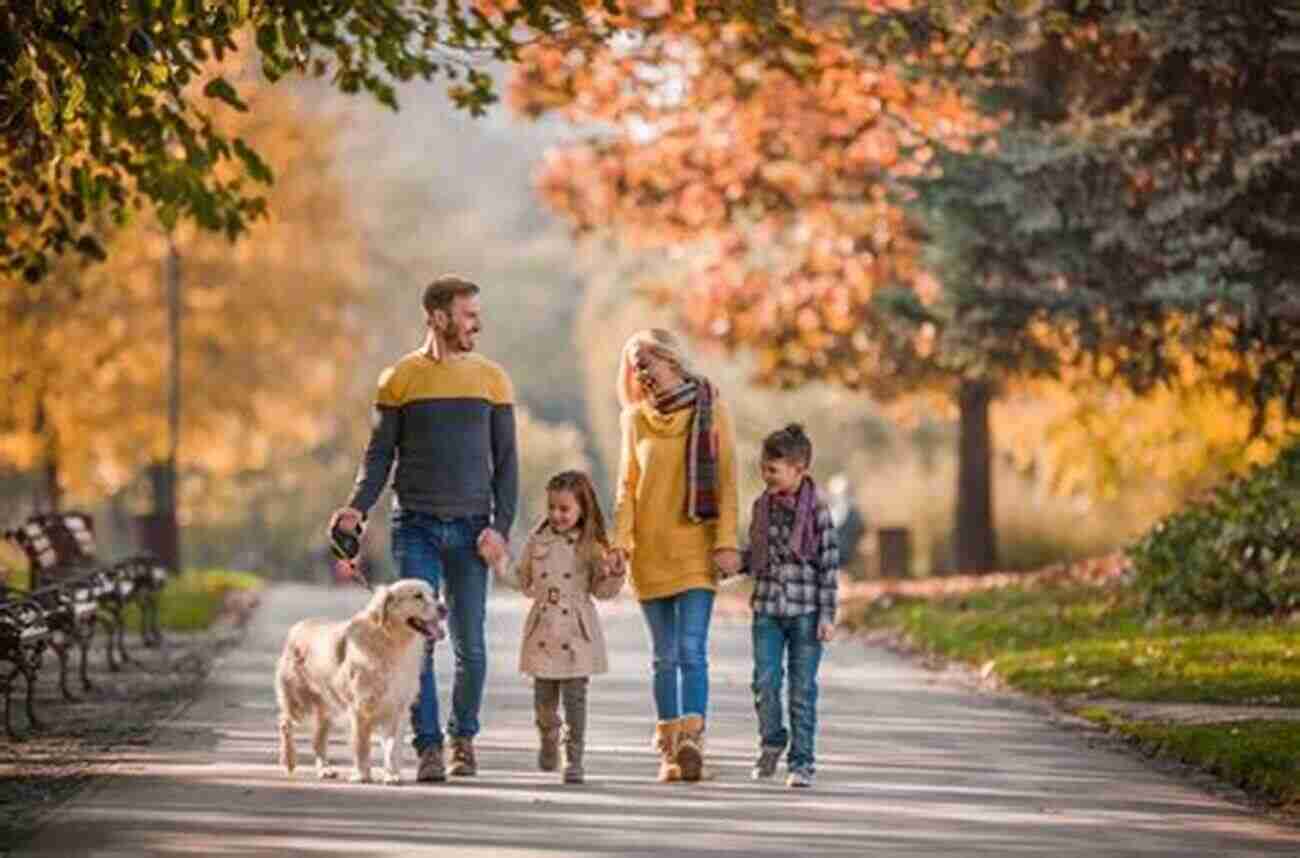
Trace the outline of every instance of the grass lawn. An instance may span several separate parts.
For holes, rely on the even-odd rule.
[[[1300,623],[1233,619],[1211,620],[1145,619],[1133,595],[1120,587],[1072,587],[1028,589],[1011,588],[934,601],[901,600],[884,607],[860,607],[849,615],[850,623],[861,627],[901,629],[917,645],[942,656],[982,665],[992,660],[997,674],[1010,685],[1028,692],[1051,695],[1090,694],[1127,700],[1300,705]]]
[[[1116,718],[1101,707],[1083,707],[1078,713],[1113,729],[1138,744],[1147,752],[1172,756],[1203,769],[1295,814],[1300,813],[1300,722],[1259,720],[1187,725],[1128,721]]]
[[[935,600],[905,599],[870,606],[846,605],[849,624],[859,628],[901,630],[913,644],[931,653],[981,666],[990,664],[1001,680],[1022,691],[1058,698],[1077,695],[1120,700],[1300,706],[1300,622],[1222,618],[1168,619],[1144,617],[1133,594],[1121,586],[1073,586],[1029,589],[1015,587]],[[1188,725],[1125,720],[1100,705],[1076,704],[1076,713],[1110,727],[1152,752],[1158,751],[1194,764],[1294,813],[1300,812],[1300,723],[1260,720]]]

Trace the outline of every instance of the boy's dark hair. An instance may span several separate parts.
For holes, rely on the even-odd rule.
[[[763,461],[781,460],[805,467],[811,465],[813,449],[811,441],[800,424],[792,423],[770,434],[764,439],[762,447],[762,457]]]
[[[422,305],[426,313],[431,316],[435,310],[449,311],[453,302],[457,297],[478,295],[480,291],[479,285],[456,275],[441,275],[431,282],[424,290],[422,298]]]

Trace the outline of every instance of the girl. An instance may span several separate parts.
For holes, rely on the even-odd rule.
[[[608,671],[603,632],[591,596],[609,600],[623,588],[623,569],[611,563],[604,518],[588,475],[577,471],[565,471],[551,478],[547,485],[547,514],[530,535],[522,553],[518,575],[523,593],[535,601],[524,623],[519,671],[534,678],[535,713],[540,740],[538,767],[544,772],[558,769],[560,734],[563,725],[564,760],[563,783],[582,783],[588,677]],[[562,722],[557,708],[562,699],[565,708]]]

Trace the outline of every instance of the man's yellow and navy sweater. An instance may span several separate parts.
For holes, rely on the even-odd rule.
[[[518,474],[513,387],[503,368],[476,353],[463,353],[435,361],[422,350],[408,354],[381,374],[374,411],[373,427],[349,506],[366,513],[382,492],[396,459],[394,510],[422,511],[443,518],[491,515],[493,528],[507,537],[517,509]]]

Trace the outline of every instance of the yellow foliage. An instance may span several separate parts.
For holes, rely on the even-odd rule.
[[[1043,472],[1057,492],[1107,499],[1122,497],[1141,502],[1153,516],[1168,511],[1225,475],[1273,459],[1283,438],[1300,430],[1300,421],[1284,419],[1278,412],[1268,416],[1262,435],[1251,437],[1252,410],[1226,392],[1208,387],[1171,389],[1162,388],[1142,397],[1095,380],[1072,384],[1042,383],[1027,385],[994,405],[992,417],[997,444],[1020,466]]]
[[[267,161],[278,179],[267,196],[271,215],[238,244],[184,226],[173,233],[182,286],[181,381],[182,401],[181,468],[221,474],[266,464],[282,450],[314,444],[330,431],[336,411],[333,401],[350,374],[347,364],[360,296],[361,239],[350,223],[341,187],[330,175],[335,128],[333,122],[312,113],[283,88],[272,91],[245,82],[249,113],[218,112],[221,130],[249,141]],[[167,455],[168,325],[166,271],[170,237],[151,216],[108,234],[109,262],[88,267],[67,263],[38,287],[0,283],[0,375],[8,393],[0,402],[0,463],[20,468],[55,463],[63,488],[83,497],[119,490],[145,465]]]

